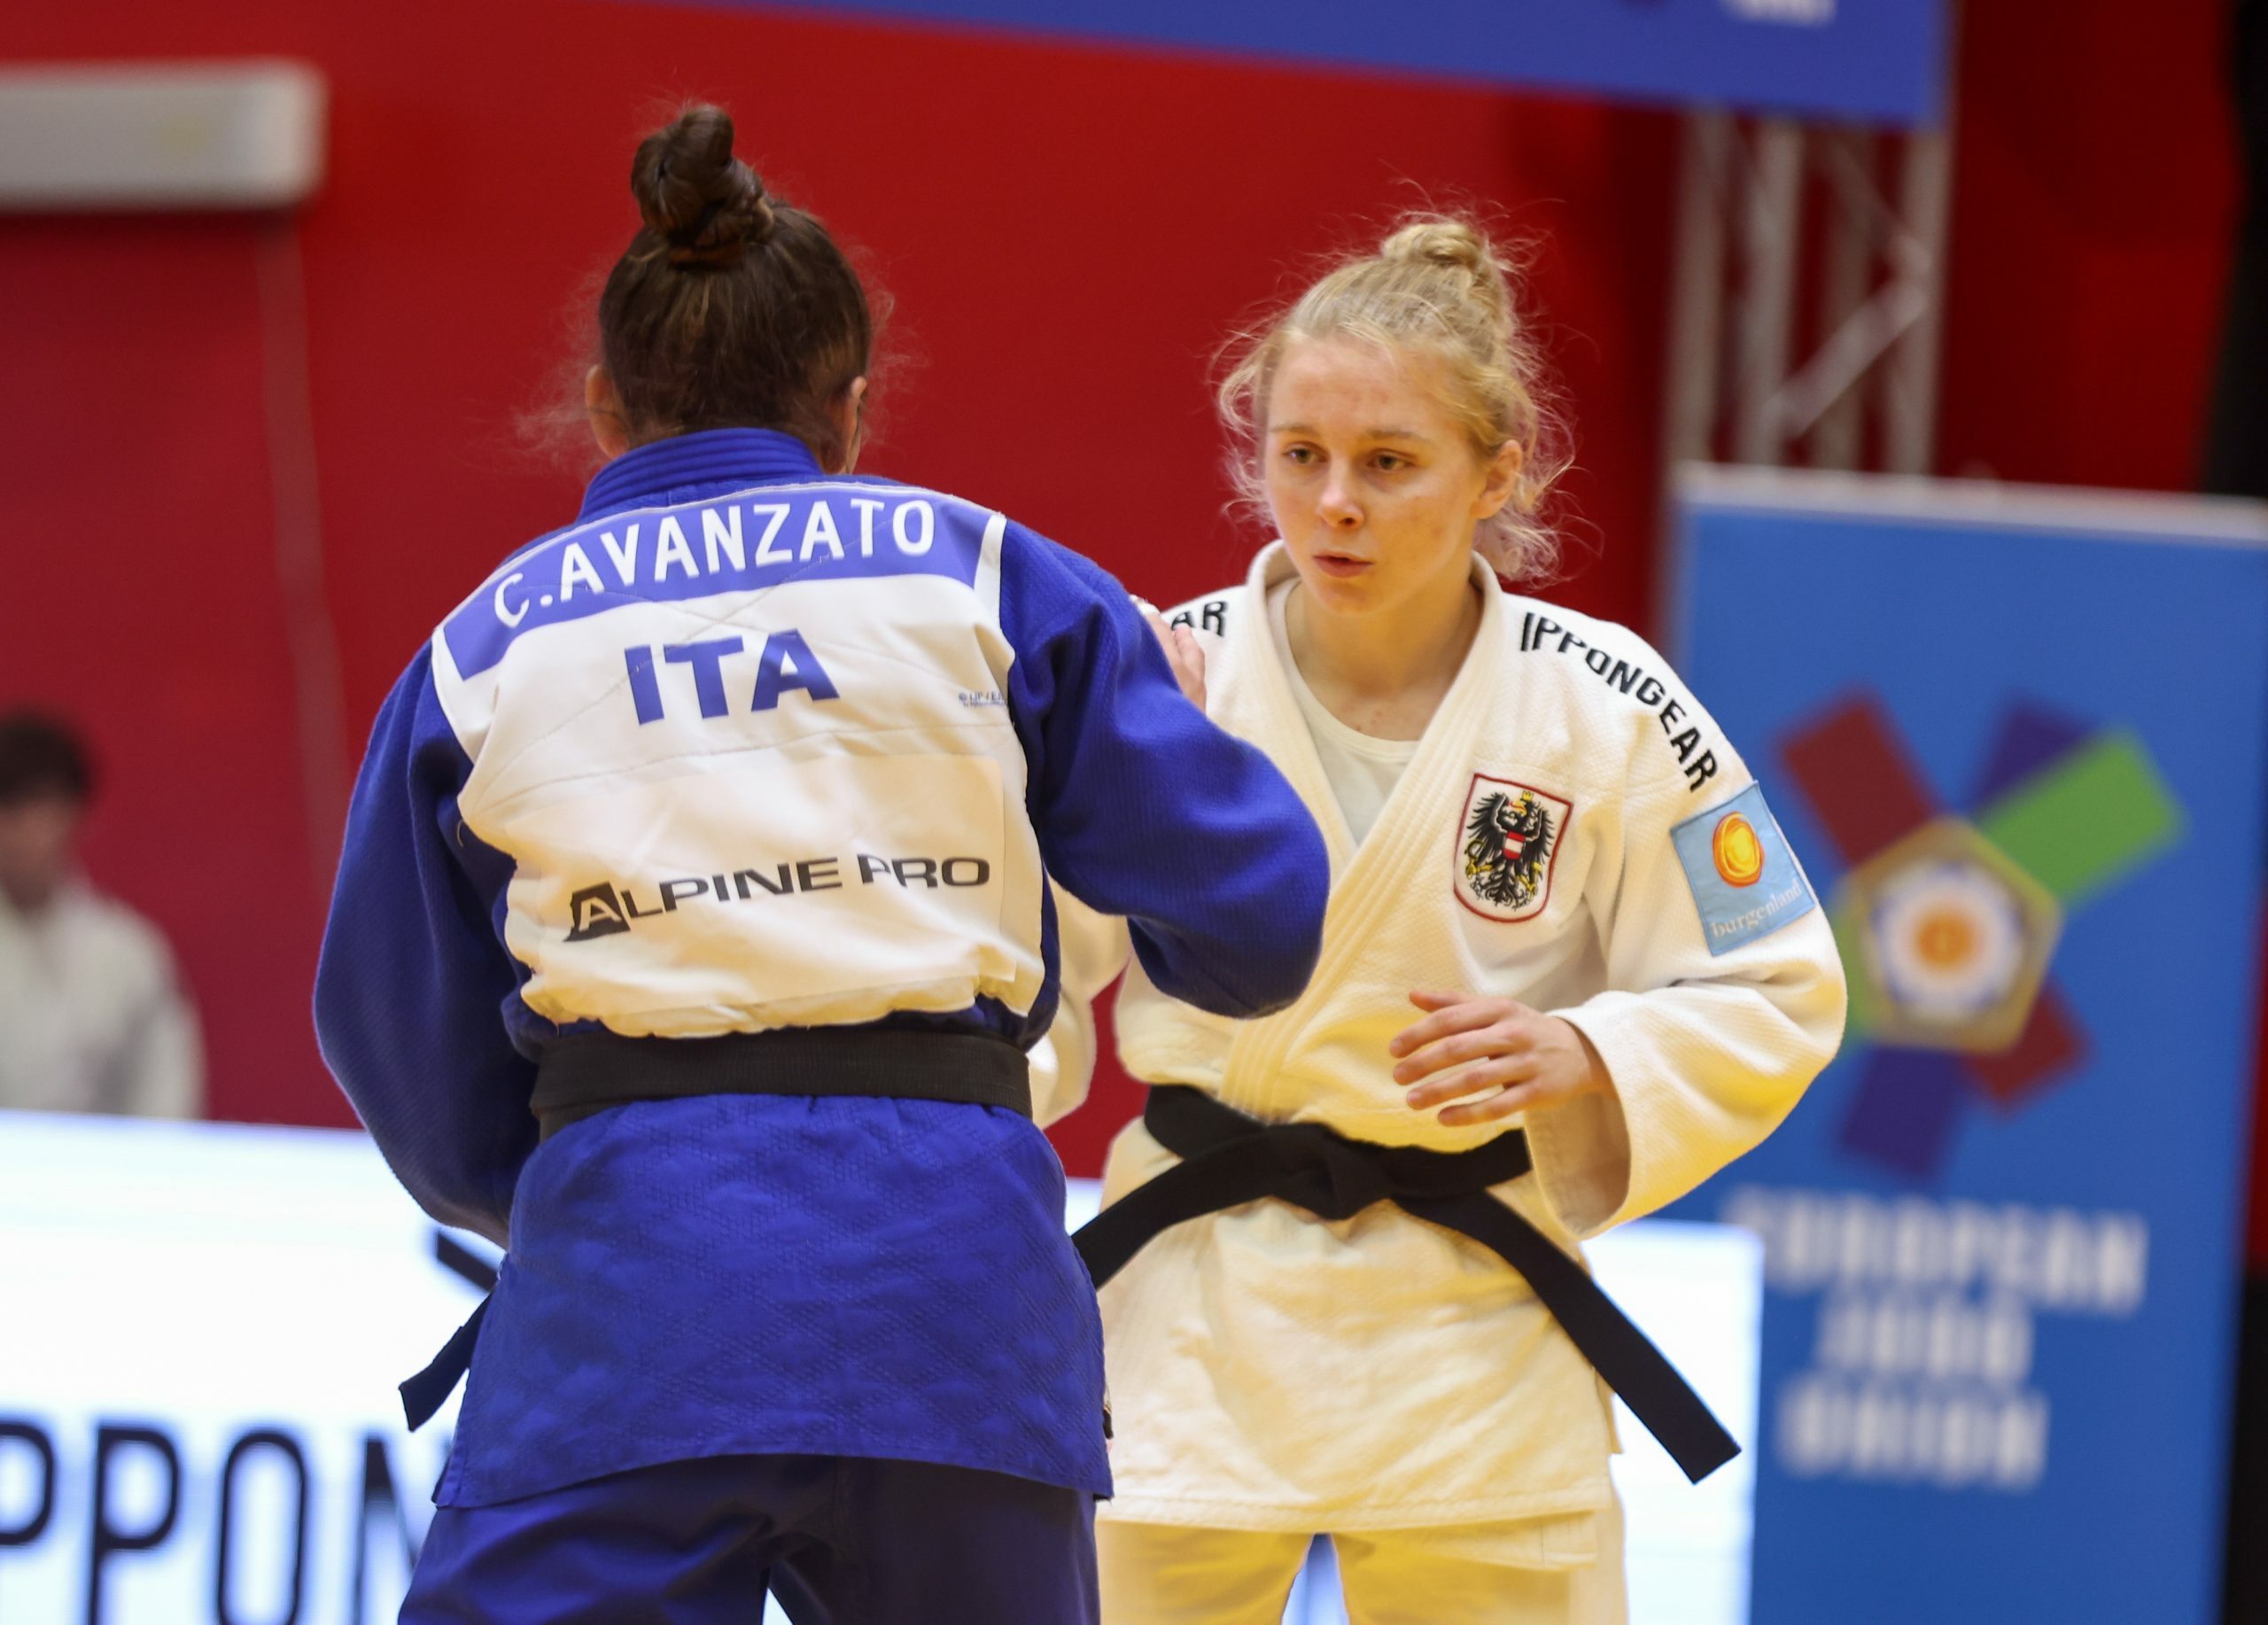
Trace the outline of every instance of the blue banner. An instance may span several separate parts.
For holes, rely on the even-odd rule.
[[[1911,481],[1702,471],[1681,493],[1683,671],[1757,773],[1836,926],[1854,997],[1845,1048],[1779,1133],[1682,1207],[1757,1231],[1767,1252],[1752,1607],[1754,1625],[2000,1625],[2011,1620],[2216,1621],[2251,1060],[2268,688],[2268,519],[2248,504],[1934,486]]]
[[[1673,104],[1717,104],[1806,116],[1905,125],[1932,124],[1939,119],[1947,21],[1945,0],[1444,0],[1390,11],[1356,0],[1249,0],[1235,5],[1197,0],[1093,0],[1072,8],[1054,0],[804,0],[796,9],[997,27],[1046,35],[1387,70],[1411,71],[1542,89]]]

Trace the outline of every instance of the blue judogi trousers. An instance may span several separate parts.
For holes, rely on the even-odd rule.
[[[999,1473],[906,1461],[808,1455],[739,1455],[694,1459],[638,1469],[497,1504],[438,1509],[400,1615],[402,1625],[759,1625],[767,1585],[796,1625],[1090,1625],[1099,1619],[1090,1493]]]

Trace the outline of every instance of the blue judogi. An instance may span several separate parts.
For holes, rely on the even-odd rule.
[[[1026,1048],[1047,1030],[1057,998],[1053,910],[1039,870],[1133,926],[1138,952],[1161,988],[1223,1015],[1255,1016],[1296,997],[1314,963],[1328,871],[1316,828],[1275,768],[1189,705],[1122,589],[1092,564],[982,509],[882,480],[825,478],[800,441],[767,431],[694,433],[633,449],[595,477],[579,522],[507,560],[413,661],[380,713],[354,797],[315,993],[322,1053],[403,1182],[433,1217],[509,1242],[438,1500],[445,1508],[485,1508],[661,1464],[757,1454],[915,1461],[1107,1496],[1100,1333],[1090,1283],[1062,1232],[1062,1170],[1039,1129],[1015,1110],[929,1100],[728,1093],[632,1100],[539,1137],[528,1104],[540,1063],[560,1047],[656,1034],[668,1055],[718,1035],[828,1023],[987,1037]],[[866,851],[860,833],[896,819],[899,847],[925,816],[940,826],[929,858]],[[782,823],[845,833],[822,857],[765,845]],[[813,822],[812,785],[850,784],[836,823]],[[895,954],[885,987],[858,985],[858,952]],[[989,813],[970,786],[996,781],[1021,796]]]

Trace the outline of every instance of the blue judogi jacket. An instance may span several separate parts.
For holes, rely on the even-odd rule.
[[[1028,1048],[1052,1019],[1058,972],[1050,878],[1131,926],[1138,954],[1159,987],[1217,1014],[1251,1017],[1289,1003],[1315,963],[1328,873],[1317,830],[1278,770],[1189,705],[1122,588],[1091,564],[975,504],[882,479],[824,477],[799,440],[764,430],[692,433],[633,449],[599,471],[576,523],[515,553],[440,626],[383,706],[355,792],[315,988],[322,1053],[406,1186],[432,1217],[509,1245],[474,1360],[440,1503],[484,1505],[646,1465],[731,1452],[804,1452],[904,1458],[995,1470],[1107,1495],[1100,1336],[1091,1284],[1064,1234],[1062,1170],[1039,1129],[1016,1111],[926,1100],[732,1094],[633,1100],[539,1138],[529,1104],[538,1064],[553,1046],[610,1034],[683,1042],[785,1028],[879,1026],[987,1035]]]

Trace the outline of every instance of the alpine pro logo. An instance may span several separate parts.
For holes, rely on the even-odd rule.
[[[566,939],[570,944],[631,931],[632,927],[624,911],[621,900],[611,883],[602,882],[576,890],[570,901],[571,929]]]
[[[633,932],[637,921],[672,915],[687,906],[742,906],[774,898],[858,888],[894,887],[902,891],[979,889],[992,883],[995,867],[989,859],[970,855],[883,857],[860,852],[781,861],[700,875],[682,875],[653,882],[602,882],[577,889],[570,898],[568,944]]]

